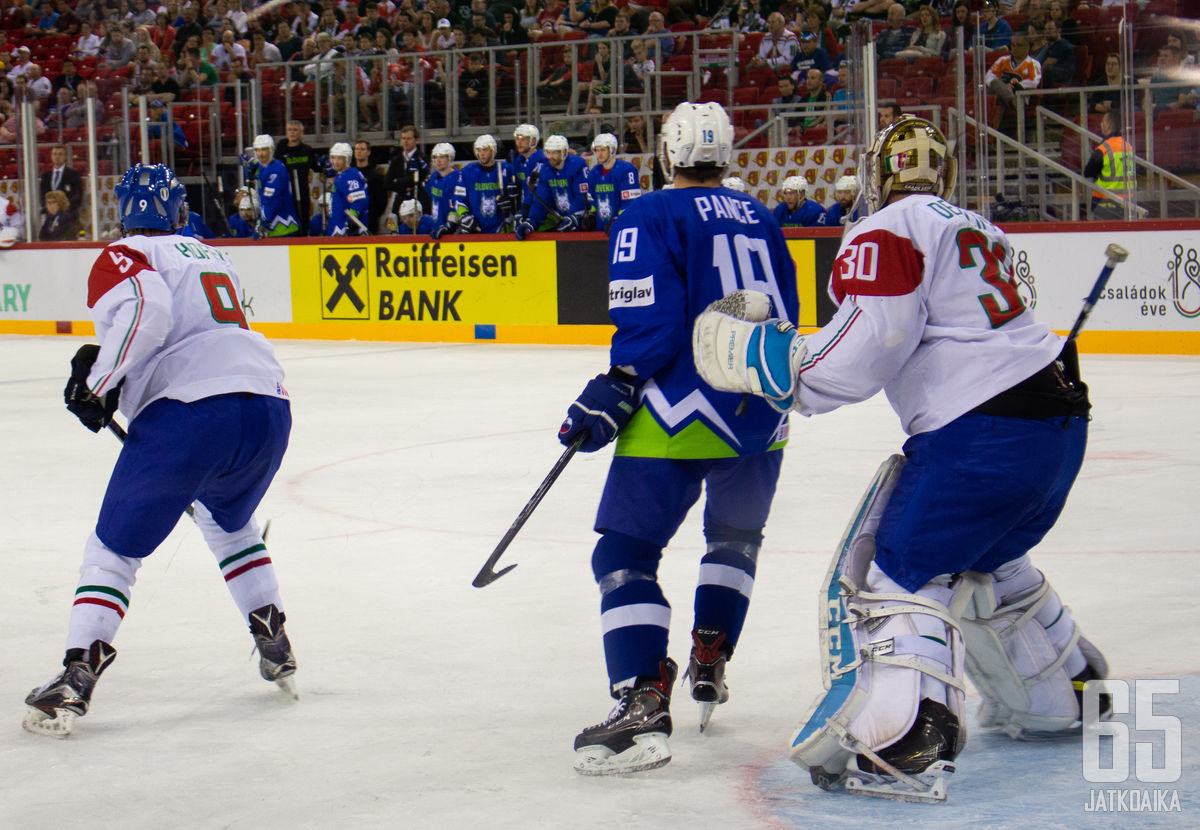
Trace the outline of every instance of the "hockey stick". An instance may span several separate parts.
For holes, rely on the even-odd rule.
[[[1105,251],[1107,258],[1106,262],[1095,282],[1067,338],[1068,342],[1073,341],[1079,334],[1092,310],[1098,301],[1116,265],[1126,260],[1129,255],[1129,251],[1114,243],[1108,245]]]
[[[567,464],[579,449],[585,437],[581,434],[562,454],[521,511],[473,580],[472,585],[477,588],[481,588],[496,580],[516,567],[515,563],[496,571],[493,567],[535,510]]]

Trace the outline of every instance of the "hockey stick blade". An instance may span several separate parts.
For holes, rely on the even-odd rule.
[[[473,580],[472,585],[477,588],[482,588],[498,579],[516,567],[515,563],[496,571],[494,566],[534,511],[567,464],[579,449],[585,436],[581,434],[562,454],[521,511]]]
[[[1097,278],[1068,336],[1068,342],[1073,340],[1078,336],[1091,312],[1098,301],[1116,265],[1128,259],[1129,252],[1124,248],[1114,243],[1107,246],[1105,252],[1107,258],[1105,264]]]

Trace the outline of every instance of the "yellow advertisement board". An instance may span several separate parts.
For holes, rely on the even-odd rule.
[[[795,264],[797,288],[800,308],[798,327],[817,327],[821,324],[818,320],[817,291],[818,283],[827,283],[829,274],[817,275],[815,269],[817,239],[787,239],[787,246]]]
[[[482,325],[553,325],[557,323],[556,259],[554,242],[415,241],[406,243],[376,244],[348,239],[342,244],[300,245],[289,247],[293,322],[304,324],[339,323],[423,325],[445,324]]]

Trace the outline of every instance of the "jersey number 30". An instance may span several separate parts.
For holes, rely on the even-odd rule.
[[[202,286],[214,320],[223,324],[235,324],[244,329],[249,329],[242,307],[231,279],[228,274],[221,272],[205,272],[200,275]]]
[[[979,295],[978,299],[988,317],[993,328],[998,328],[1024,312],[1026,307],[1015,286],[1010,273],[1004,268],[1005,251],[1002,245],[989,246],[989,240],[984,234],[972,229],[964,229],[957,234],[960,268],[979,272],[979,277],[995,290]]]

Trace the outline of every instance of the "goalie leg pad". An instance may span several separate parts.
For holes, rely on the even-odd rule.
[[[966,741],[963,724],[963,646],[960,631],[947,605],[955,594],[948,577],[933,581],[914,593],[906,592],[873,564],[875,531],[905,459],[897,454],[882,465],[852,519],[826,579],[820,628],[825,660],[825,694],[819,696],[792,742],[791,758],[811,772],[814,782],[827,789],[843,783],[850,792],[911,800],[936,801],[945,799],[945,776],[954,770],[951,762]]]
[[[988,574],[968,572],[963,575],[960,623],[967,643],[966,673],[983,698],[979,719],[981,727],[1000,729],[1017,740],[1074,732],[1081,727],[1080,703],[1072,679],[1086,671],[1089,678],[1106,678],[1109,670],[1102,654],[1084,637],[1051,585],[1025,555]]]

